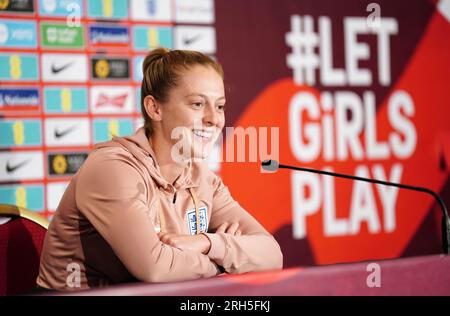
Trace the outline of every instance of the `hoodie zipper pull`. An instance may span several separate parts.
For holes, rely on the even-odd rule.
[[[177,196],[177,191],[175,191],[174,194],[173,200],[173,204],[175,204]]]

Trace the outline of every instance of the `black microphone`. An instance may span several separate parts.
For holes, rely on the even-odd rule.
[[[450,242],[450,225],[448,212],[445,204],[438,194],[428,188],[397,183],[356,176],[309,168],[284,165],[275,160],[270,159],[268,160],[264,160],[261,165],[264,170],[271,172],[275,172],[279,169],[288,169],[302,171],[348,179],[367,182],[377,184],[396,187],[404,189],[422,192],[429,194],[440,204],[442,211],[442,249],[444,254],[448,254],[450,250],[449,248]]]

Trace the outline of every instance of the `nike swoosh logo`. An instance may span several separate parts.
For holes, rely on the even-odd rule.
[[[194,36],[189,38],[185,37],[184,37],[183,41],[185,45],[189,45],[196,41],[203,36],[202,35],[200,32],[199,34],[198,34]]]
[[[61,131],[56,128],[54,132],[54,136],[57,138],[59,138],[63,137],[71,132],[76,129],[77,125],[76,125],[74,126],[73,126],[65,130]]]
[[[71,66],[74,62],[73,61],[68,63],[67,63],[61,66],[59,66],[59,67],[54,64],[52,64],[51,68],[51,72],[54,74],[56,74],[62,71]]]
[[[11,173],[22,167],[27,164],[30,160],[31,159],[26,159],[28,160],[23,161],[20,163],[13,166],[12,167],[9,161],[8,161],[6,165],[6,171],[7,173]]]

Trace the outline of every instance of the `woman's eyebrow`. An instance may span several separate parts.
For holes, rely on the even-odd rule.
[[[186,97],[199,96],[205,98],[203,99],[207,99],[207,96],[203,94],[199,93],[192,93],[185,96]]]
[[[192,93],[185,96],[185,98],[186,98],[194,96],[198,96],[201,97],[206,100],[210,99],[205,95],[200,93]],[[215,101],[223,100],[226,100],[224,96],[222,96],[220,97]]]

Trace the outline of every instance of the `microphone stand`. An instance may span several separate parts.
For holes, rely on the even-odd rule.
[[[428,194],[432,196],[439,204],[441,208],[442,212],[442,220],[441,224],[442,234],[441,238],[442,240],[442,249],[444,254],[448,254],[450,250],[449,246],[450,244],[450,225],[448,213],[447,209],[445,204],[439,195],[433,191],[427,188],[423,187],[409,185],[385,181],[355,176],[339,173],[332,172],[309,168],[301,167],[290,166],[281,164],[273,160],[266,160],[261,163],[263,168],[273,163],[278,166],[278,168],[295,170],[300,171],[309,172],[342,178],[361,181],[383,185],[390,186],[416,191],[423,192]]]

